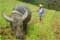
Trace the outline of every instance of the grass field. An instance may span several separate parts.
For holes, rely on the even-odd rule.
[[[38,14],[36,10],[37,10],[38,6],[32,4],[26,3],[20,1],[12,0],[0,0],[0,28],[2,28],[3,26],[4,30],[3,28],[4,32],[6,31],[7,35],[5,37],[11,36],[10,35],[9,36],[10,32],[6,30],[10,30],[5,28],[7,27],[5,26],[9,26],[9,22],[6,21],[2,16],[3,15],[1,15],[3,10],[6,10],[7,15],[10,15],[10,13],[12,9],[15,4],[20,4],[18,3],[26,5],[32,12],[32,17],[30,23],[29,21],[27,32],[28,32],[26,36],[26,40],[60,40],[60,35],[59,37],[60,33],[59,30],[60,32],[60,27],[59,29],[60,25],[60,11],[53,10],[47,9],[45,7],[45,11],[42,22],[39,21],[39,19]],[[2,36],[0,33],[0,40],[2,37],[2,40],[11,40],[9,39],[7,38],[8,39],[3,39],[4,35]],[[14,37],[10,39],[12,40],[15,40],[15,37]],[[0,29],[0,31],[1,30],[3,29]],[[0,32],[1,34],[1,31]]]

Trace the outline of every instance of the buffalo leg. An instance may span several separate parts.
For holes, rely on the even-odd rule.
[[[25,33],[26,35],[27,33],[27,24],[23,24],[23,29]]]

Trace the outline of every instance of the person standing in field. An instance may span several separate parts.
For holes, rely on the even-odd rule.
[[[38,10],[38,14],[41,22],[42,18],[42,17],[44,13],[44,9],[42,4],[40,4]]]

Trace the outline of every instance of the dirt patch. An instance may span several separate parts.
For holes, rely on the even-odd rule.
[[[13,40],[13,36],[14,36],[12,32],[10,27],[0,27],[0,35],[2,35],[3,39],[6,40],[11,40],[9,39]]]
[[[52,27],[53,31],[55,34],[56,40],[60,40],[60,24],[58,20],[60,19],[57,17],[53,17],[55,18],[51,20],[53,20],[52,23]]]

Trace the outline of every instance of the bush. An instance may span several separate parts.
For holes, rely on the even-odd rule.
[[[32,4],[39,5],[40,3],[44,5],[44,7],[51,9],[58,10],[60,10],[60,0],[18,0],[20,1],[27,2]]]
[[[56,10],[60,10],[60,0],[48,0],[48,8],[52,8]]]

